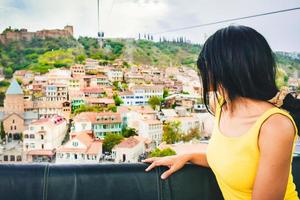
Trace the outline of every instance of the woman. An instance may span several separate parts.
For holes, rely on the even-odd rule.
[[[164,179],[183,167],[185,163],[189,162],[212,169],[225,199],[232,200],[238,199],[269,200],[285,199],[294,200],[299,199],[293,179],[291,171],[292,154],[297,136],[299,125],[299,110],[300,105],[299,101],[291,95],[277,89],[275,81],[276,67],[272,51],[264,37],[253,29],[245,26],[230,26],[217,31],[205,42],[197,63],[203,86],[203,98],[207,109],[209,104],[212,111],[215,115],[215,125],[206,153],[194,153],[157,158],[150,158],[143,161],[151,163],[146,172],[157,166],[165,165],[170,168],[160,176]]]

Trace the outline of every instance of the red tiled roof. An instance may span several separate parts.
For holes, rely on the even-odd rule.
[[[85,93],[102,93],[105,91],[101,88],[97,87],[86,87],[88,88],[84,88],[80,90],[83,91]]]
[[[97,74],[96,77],[99,78],[107,78],[107,76],[103,74]]]
[[[135,94],[131,91],[125,91],[123,92],[119,92],[118,95],[121,96],[131,95]]]
[[[39,149],[35,150],[31,150],[26,153],[29,155],[39,155],[52,156],[54,155],[54,151],[52,150],[48,150]]]
[[[92,134],[90,134],[87,132],[81,132],[67,143],[67,144],[59,148],[58,148],[57,152],[61,152],[76,153],[81,153],[90,154],[94,155],[97,154],[101,151],[102,147],[102,142],[98,140],[95,139]],[[73,139],[77,139],[78,140],[86,146],[86,148],[67,147],[64,147],[68,144],[71,143]]]
[[[94,141],[90,146],[87,151],[86,153],[89,154],[98,154],[98,153],[102,148],[102,142],[100,141]]]
[[[145,123],[150,124],[162,124],[162,122],[158,120],[144,120]]]
[[[118,148],[130,148],[134,147],[141,142],[137,139],[133,137],[129,137],[131,138],[127,138],[122,141],[122,142],[115,146]]]
[[[40,125],[45,124],[54,125],[58,125],[64,122],[65,120],[60,116],[53,116],[55,117],[47,118],[42,118],[38,120],[33,121],[31,124],[34,125]]]
[[[121,106],[119,107],[118,108],[118,112],[124,112],[135,111],[142,114],[152,114],[157,113],[149,106]]]
[[[113,124],[111,123],[120,123],[122,122],[121,117],[119,113],[107,112],[98,112],[100,113],[94,112],[83,112],[74,117],[74,121],[88,121],[92,123]],[[113,120],[112,118],[113,116]]]
[[[88,103],[92,103],[107,104],[113,104],[115,103],[113,99],[111,98],[97,98],[91,97],[87,97],[85,98]]]

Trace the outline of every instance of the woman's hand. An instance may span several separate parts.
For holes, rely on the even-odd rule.
[[[169,176],[183,167],[190,159],[190,158],[189,154],[183,154],[181,155],[177,155],[162,157],[154,157],[143,160],[142,162],[151,163],[145,170],[145,171],[149,171],[155,167],[160,166],[166,166],[170,168],[162,174],[160,178],[165,179]]]

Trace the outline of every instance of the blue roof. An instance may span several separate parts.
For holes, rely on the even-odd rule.
[[[21,87],[18,82],[14,79],[13,79],[11,83],[6,92],[6,95],[12,94],[11,95],[23,94],[23,91]]]

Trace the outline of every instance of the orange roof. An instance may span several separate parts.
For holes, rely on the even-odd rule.
[[[86,146],[89,146],[94,140],[94,139],[91,135],[86,133],[84,133],[77,135],[75,138],[77,139]]]
[[[26,153],[29,155],[39,155],[52,156],[54,155],[54,151],[52,150],[47,150],[40,149],[36,150],[31,150]]]
[[[52,125],[56,126],[54,125],[58,125],[64,122],[65,120],[60,116],[54,116],[50,118],[42,118],[38,120],[33,121],[31,124],[34,125],[40,125],[45,124]]]
[[[111,98],[101,98],[89,97],[85,97],[85,98],[88,103],[92,103],[107,104],[113,104],[115,103],[113,99]]]
[[[135,94],[131,91],[125,91],[123,92],[119,92],[118,95],[120,96],[131,95]]]
[[[117,145],[115,146],[118,148],[131,148],[135,146],[141,142],[137,139],[133,137],[128,137],[130,138],[125,139],[120,143]]]
[[[144,120],[145,123],[150,124],[162,124],[162,122],[158,120]]]
[[[83,112],[74,117],[74,121],[77,122],[84,121],[88,121],[92,123],[110,124],[115,123],[120,123],[122,122],[121,117],[119,113],[107,112]]]
[[[59,147],[61,148],[57,149],[57,152],[62,153],[85,153],[86,151],[86,149],[82,148],[73,148]]]
[[[158,90],[156,89],[162,90],[164,86],[162,85],[135,85],[131,88],[132,90],[139,89],[153,89]]]
[[[103,74],[97,74],[96,77],[99,78],[107,78],[107,76]]]
[[[73,138],[79,135],[80,134],[84,133],[88,134],[92,134],[92,130],[87,130],[83,131],[75,132],[70,132],[71,139],[72,138]]]
[[[90,134],[87,132],[80,132],[76,137],[72,139],[66,144],[69,144],[72,140],[76,139],[78,140],[86,146],[86,148],[67,147],[64,147],[67,145],[61,146],[63,147],[58,148],[57,152],[63,152],[74,153],[78,153],[93,154],[93,155],[97,154],[101,151],[102,147],[102,142],[98,140],[95,139],[92,134]]]
[[[89,154],[98,154],[98,153],[102,148],[102,142],[100,141],[94,141],[89,147],[86,153]]]
[[[157,113],[149,106],[120,106],[119,108],[118,106],[118,111],[120,112],[124,112],[135,111],[142,114],[152,114]]]
[[[84,88],[80,90],[83,91],[85,93],[102,93],[105,91],[101,88],[97,87],[86,87],[88,88]]]

